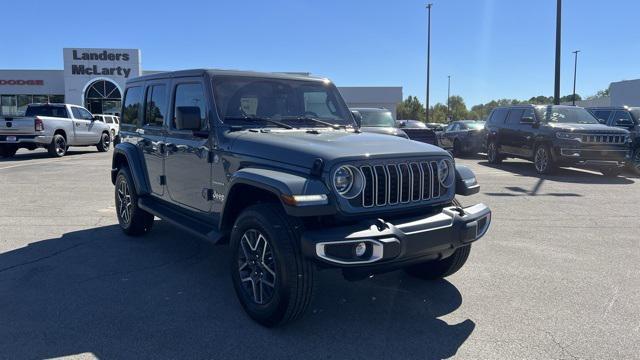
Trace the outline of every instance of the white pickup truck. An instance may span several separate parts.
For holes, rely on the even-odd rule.
[[[61,157],[65,155],[69,146],[96,146],[100,152],[108,151],[111,141],[110,127],[102,121],[96,121],[96,119],[89,111],[82,107],[69,104],[29,104],[24,117],[0,117],[0,157],[12,157],[20,147],[32,150],[41,147],[46,148],[52,157]]]

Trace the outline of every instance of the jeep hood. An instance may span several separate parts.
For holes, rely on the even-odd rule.
[[[571,131],[589,132],[596,133],[608,133],[615,134],[613,133],[622,134],[626,134],[629,132],[623,129],[612,127],[601,124],[590,124],[568,123],[550,123],[547,125],[554,129],[560,130]]]
[[[273,160],[311,169],[314,159],[322,158],[327,168],[337,161],[342,161],[371,158],[403,158],[415,156],[429,156],[433,155],[450,156],[445,150],[435,146],[406,139],[399,137],[365,132],[357,133],[351,131],[337,130],[319,130],[315,131],[293,130],[271,130],[267,131],[251,130],[244,130],[225,134],[232,141],[230,151],[237,154]]]

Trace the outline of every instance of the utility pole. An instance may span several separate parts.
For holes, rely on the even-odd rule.
[[[562,0],[557,0],[556,30],[556,39],[555,62],[555,73],[554,96],[554,104],[559,106],[560,102],[560,73],[561,51],[561,14]]]
[[[451,76],[452,75],[448,75],[448,90],[447,95],[448,93],[447,100],[447,116],[448,120],[451,119],[450,108],[450,88],[451,80],[450,82]]]
[[[426,6],[428,13],[427,36],[427,63],[426,86],[426,108],[425,106],[426,121],[428,124],[429,120],[429,97],[430,75],[430,30],[431,8],[433,4],[429,2]]]
[[[575,106],[576,96],[576,84],[577,64],[578,54],[580,51],[580,50],[573,51],[573,52],[575,56],[574,65],[574,69],[573,88],[573,94],[572,105]]]

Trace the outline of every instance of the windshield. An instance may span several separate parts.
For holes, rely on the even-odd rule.
[[[536,108],[536,113],[540,120],[544,122],[555,123],[568,123],[591,124],[599,124],[598,120],[588,111],[586,109],[577,107],[541,106]]]
[[[213,80],[214,97],[219,115],[223,122],[245,125],[278,126],[274,121],[294,127],[324,127],[332,125],[353,126],[351,115],[334,85],[328,82],[236,76],[216,76]]]
[[[362,116],[362,127],[395,127],[395,121],[390,111],[368,110],[361,109],[357,111],[359,111]]]

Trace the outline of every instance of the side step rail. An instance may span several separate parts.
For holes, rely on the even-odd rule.
[[[223,237],[223,233],[217,230],[213,225],[188,216],[173,208],[149,197],[140,197],[138,201],[138,206],[142,209],[200,238],[204,240],[216,243]]]

